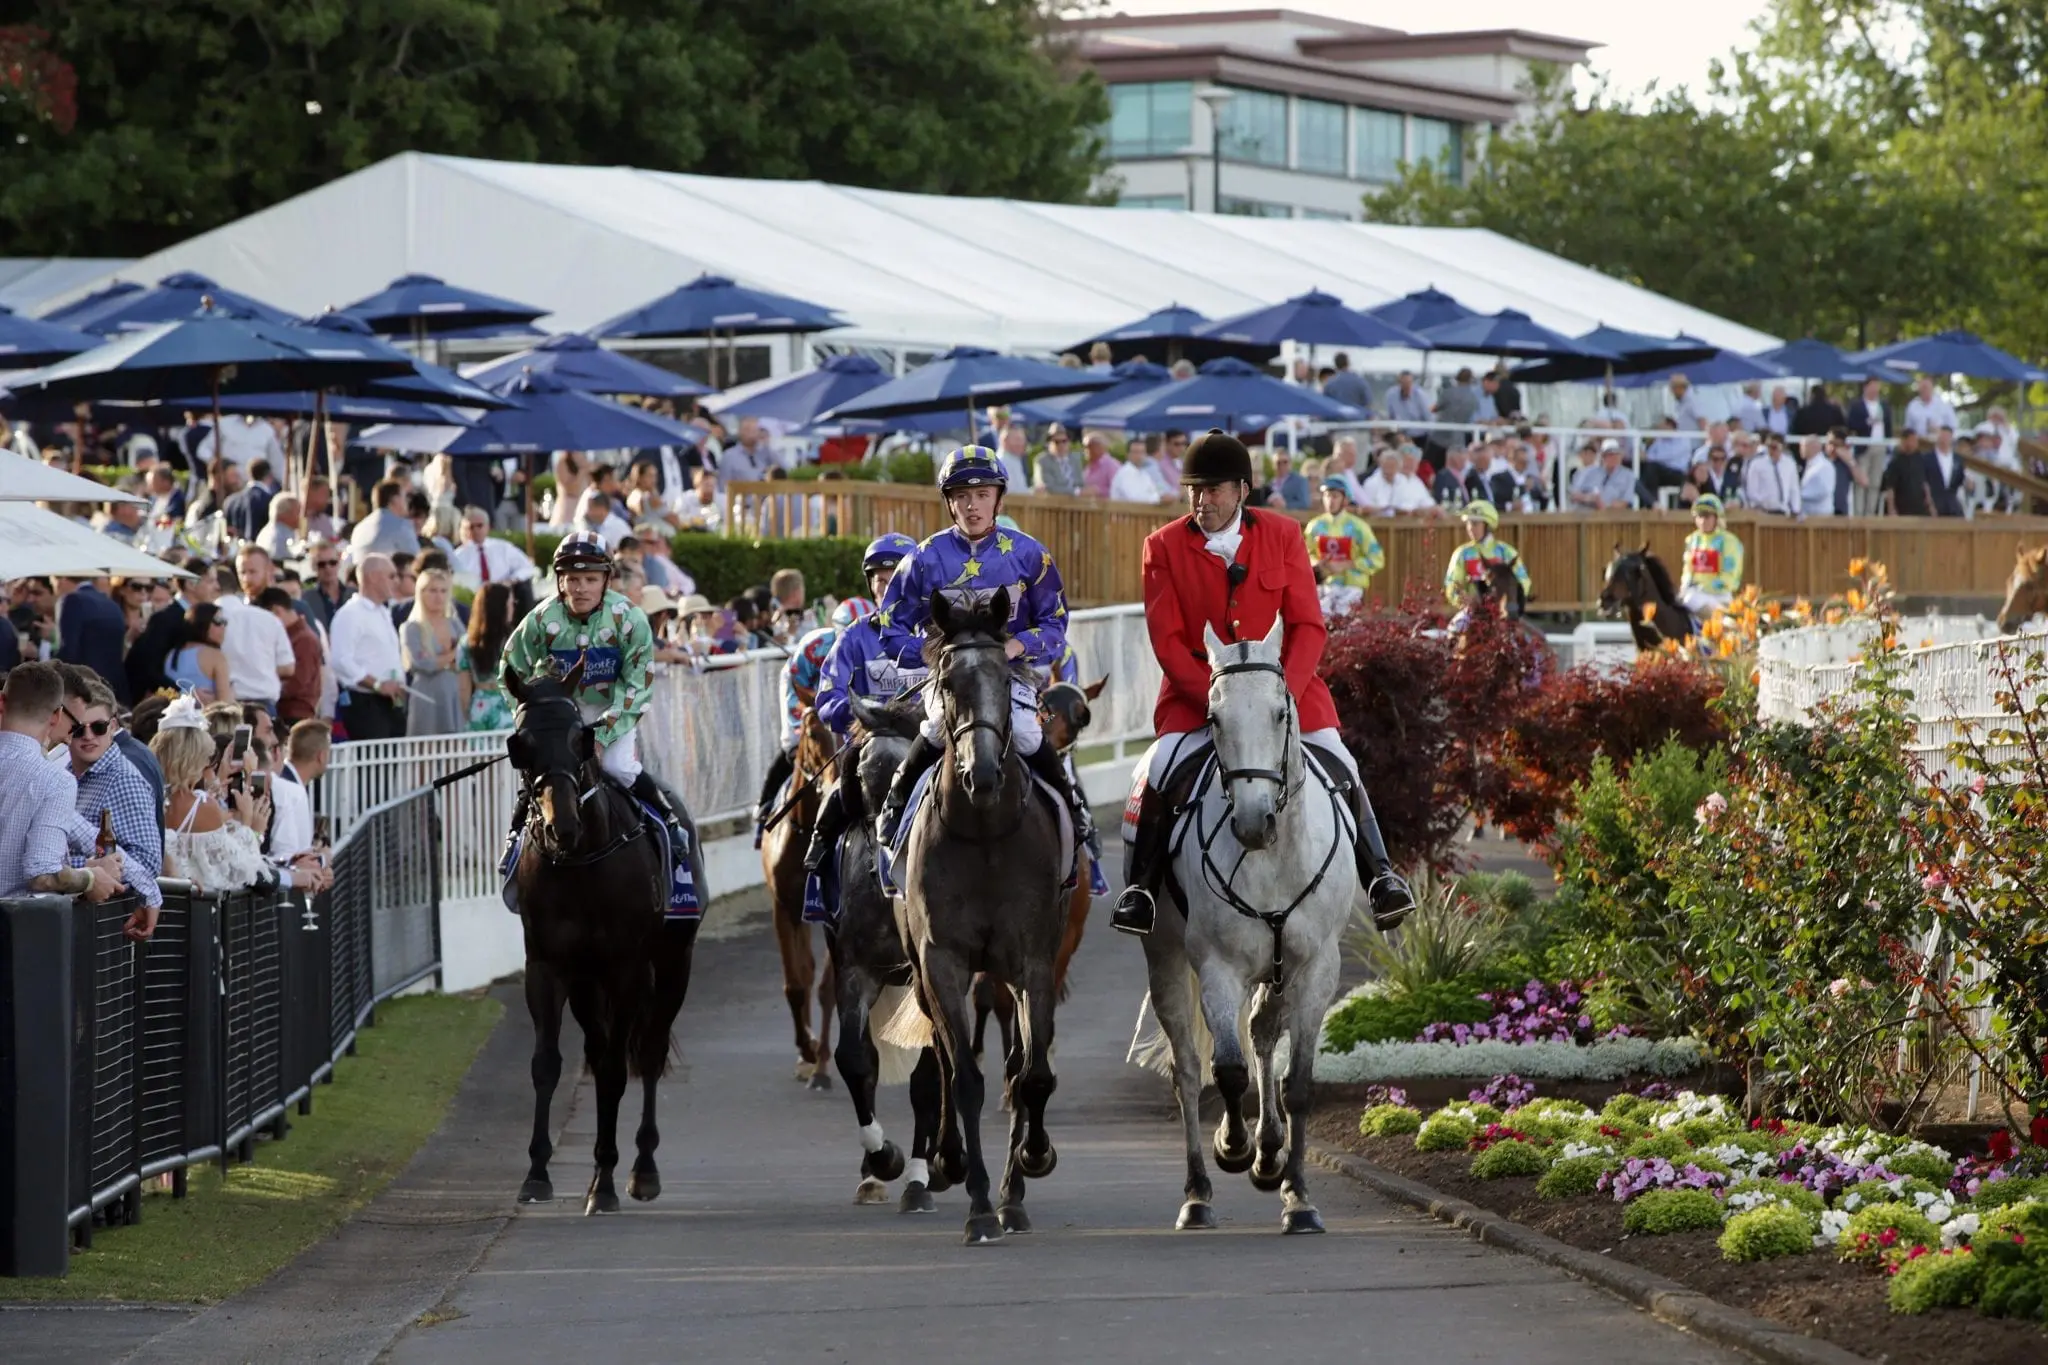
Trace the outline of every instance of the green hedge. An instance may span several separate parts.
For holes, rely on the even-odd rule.
[[[778,569],[795,568],[805,574],[807,593],[812,600],[828,595],[843,599],[867,593],[859,564],[867,542],[852,537],[754,540],[724,537],[701,532],[682,532],[671,540],[673,559],[691,575],[699,591],[718,604],[770,578]],[[544,566],[550,562],[561,535],[537,532],[534,538],[534,558]],[[524,532],[497,532],[499,538],[524,546]]]

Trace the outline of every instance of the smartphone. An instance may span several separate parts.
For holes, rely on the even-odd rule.
[[[256,798],[260,799],[267,795],[269,778],[267,773],[257,772],[250,776],[249,782],[251,794]]]
[[[252,743],[253,735],[252,727],[248,725],[239,725],[233,729],[230,749],[230,753],[238,762],[246,759]]]

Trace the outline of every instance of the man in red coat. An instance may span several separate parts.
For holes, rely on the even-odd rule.
[[[1146,539],[1143,556],[1145,616],[1164,678],[1155,711],[1156,741],[1138,766],[1125,820],[1127,885],[1113,913],[1114,927],[1133,934],[1149,933],[1155,917],[1154,894],[1173,820],[1160,790],[1183,760],[1209,747],[1207,711],[1210,677],[1203,630],[1210,626],[1225,642],[1262,639],[1278,617],[1283,623],[1282,663],[1296,704],[1304,742],[1317,751],[1331,777],[1347,781],[1360,835],[1355,851],[1359,873],[1380,926],[1391,927],[1413,908],[1411,892],[1392,867],[1354,761],[1341,743],[1333,700],[1317,671],[1328,635],[1299,524],[1283,515],[1244,506],[1253,479],[1249,452],[1233,435],[1213,429],[1189,447],[1181,474],[1192,515],[1165,525]]]

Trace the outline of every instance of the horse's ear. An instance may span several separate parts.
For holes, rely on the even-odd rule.
[[[858,692],[849,692],[848,697],[850,710],[856,721],[872,732],[879,728],[880,717],[877,709]]]
[[[587,724],[579,727],[576,732],[575,747],[580,759],[587,761],[595,757],[596,746],[595,735],[595,727]]]
[[[561,685],[565,693],[572,696],[579,691],[585,667],[585,656],[580,652],[576,661],[564,676]]]
[[[1645,541],[1639,553],[1647,559],[1652,554],[1650,542]]]
[[[985,628],[992,634],[1000,634],[1004,632],[1010,618],[1012,603],[1009,584],[995,589],[983,606]]]
[[[1109,676],[1107,672],[1099,679],[1095,683],[1083,686],[1082,690],[1086,699],[1091,702],[1097,699],[1105,688]]]
[[[507,670],[504,679],[505,688],[515,702],[524,705],[528,699],[525,685],[515,670]]]
[[[1278,651],[1282,646],[1284,641],[1284,621],[1277,613],[1274,620],[1262,642],[1266,646]]]
[[[1227,645],[1217,634],[1212,625],[1205,622],[1204,629],[1204,645],[1211,663],[1212,667]]]
[[[929,605],[931,622],[942,636],[950,636],[954,630],[952,603],[944,590],[934,590]]]

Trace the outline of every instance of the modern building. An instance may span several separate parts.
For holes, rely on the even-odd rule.
[[[1280,217],[1359,219],[1363,194],[1398,177],[1404,163],[1433,163],[1455,181],[1478,171],[1489,135],[1530,115],[1530,79],[1536,68],[1568,68],[1583,63],[1594,43],[1513,29],[1415,34],[1290,10],[1266,10],[1086,18],[1065,26],[1068,38],[1109,89],[1112,111],[1107,136],[1122,205]]]

